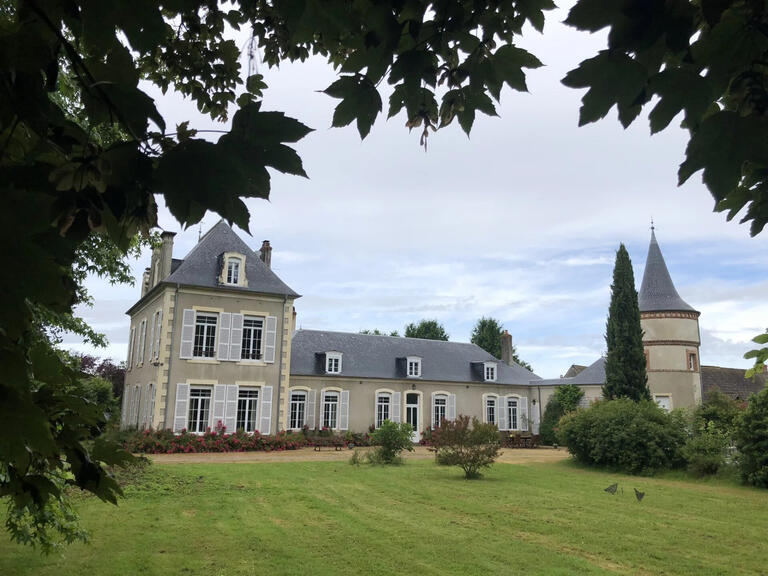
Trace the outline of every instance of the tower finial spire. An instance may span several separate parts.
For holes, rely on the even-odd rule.
[[[651,216],[651,223],[650,227],[651,231],[654,231],[655,229],[653,218]]]

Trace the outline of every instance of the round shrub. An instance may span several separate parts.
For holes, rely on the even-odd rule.
[[[693,434],[684,447],[683,454],[688,463],[688,469],[699,476],[716,474],[725,463],[726,455],[729,444],[729,435],[711,422]]]
[[[666,413],[651,401],[645,400],[637,402],[624,398],[613,400],[604,400],[594,403],[590,408],[569,413],[560,420],[558,437],[576,459],[586,464],[609,467],[634,474],[651,474],[656,471],[681,466],[685,462],[682,451],[687,437],[685,419],[678,413]]]
[[[734,436],[736,446],[739,452],[739,466],[743,481],[758,487],[768,488],[768,386],[757,394],[751,397],[744,413],[737,419]]]
[[[394,423],[386,419],[379,428],[372,433],[372,440],[377,446],[370,458],[371,462],[377,463],[388,464],[397,463],[399,459],[399,454],[404,450],[413,451],[412,435],[413,429],[409,423]]]

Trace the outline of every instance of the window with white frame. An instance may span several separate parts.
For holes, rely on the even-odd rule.
[[[421,357],[407,357],[407,377],[412,378],[417,378],[421,377]]]
[[[216,330],[218,318],[217,314],[203,313],[197,313],[195,320],[195,333],[193,347],[193,356],[200,358],[213,358],[215,355],[215,348]]]
[[[149,396],[148,401],[148,411],[146,419],[146,426],[149,430],[153,427],[154,416],[155,400],[155,388],[153,383],[148,384],[148,392]]]
[[[262,348],[264,328],[264,319],[260,317],[250,316],[245,316],[243,320],[242,345],[241,359],[246,360],[262,360]]]
[[[379,428],[385,420],[391,420],[390,410],[391,411],[391,393],[380,393],[377,395],[376,410],[376,428]]]
[[[486,422],[490,424],[496,424],[496,398],[488,397],[486,400],[485,411],[486,409]]]
[[[497,368],[496,363],[484,363],[484,381],[496,381],[497,373],[496,375]]]
[[[258,426],[258,406],[259,390],[251,388],[240,388],[238,392],[238,399],[236,425],[236,430],[242,430],[246,432],[254,432]]]
[[[150,358],[157,360],[159,359],[161,336],[161,328],[162,310],[157,310],[153,316],[153,328],[152,332],[154,340],[151,344]]]
[[[209,387],[194,387],[190,389],[189,398],[188,423],[187,428],[189,432],[196,433],[201,433],[205,432],[209,422],[212,389]]]
[[[687,352],[687,365],[689,371],[696,371],[698,366],[697,365],[697,356],[695,352]]]
[[[131,327],[130,332],[127,365],[127,369],[130,370],[132,366],[135,338],[135,327]]]
[[[231,257],[227,259],[226,284],[236,285],[240,285],[241,258]]]
[[[303,427],[305,423],[306,408],[307,396],[306,392],[300,391],[296,392],[292,392],[290,398],[290,412],[289,425],[290,429],[299,429]]]
[[[338,392],[333,391],[329,391],[324,394],[323,409],[322,426],[326,428],[333,429],[338,428],[338,418],[339,396]]]
[[[436,427],[440,427],[442,422],[446,417],[447,396],[443,395],[437,395],[434,399],[434,421]]]
[[[146,337],[146,326],[147,322],[146,318],[141,321],[139,328],[139,332],[138,351],[136,361],[137,365],[143,364],[144,358],[145,347]]]
[[[506,404],[507,402],[507,420],[510,430],[519,430],[518,421],[518,398],[508,398]]]
[[[671,396],[669,395],[654,395],[654,399],[658,406],[667,412],[671,411],[672,407]]]
[[[326,352],[326,373],[341,373],[342,367],[342,354],[337,352]]]

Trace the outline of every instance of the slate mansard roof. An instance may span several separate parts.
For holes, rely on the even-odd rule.
[[[295,298],[300,296],[284,283],[260,258],[260,253],[252,250],[230,227],[225,221],[221,220],[207,232],[182,261],[173,260],[172,273],[162,281],[167,284],[229,289],[266,294],[273,294]],[[222,266],[220,256],[227,252],[236,252],[245,255],[245,272],[248,285],[235,287],[221,286],[218,281]]]
[[[483,362],[497,362],[497,379],[493,384],[510,385],[535,385],[540,381],[540,377],[517,364],[510,366],[473,344],[422,339],[310,330],[299,330],[293,335],[291,357],[291,376],[311,376],[392,379],[405,379],[404,373],[397,368],[399,360],[412,356],[421,357],[421,377],[413,380],[452,382],[483,382],[481,373],[477,367]],[[340,374],[326,374],[322,362],[318,362],[318,356],[330,351],[342,353],[342,370]]]
[[[601,357],[596,361],[573,377],[569,377],[541,380],[535,383],[540,386],[573,384],[578,385],[605,385],[605,358]]]
[[[650,243],[641,287],[638,298],[640,312],[665,311],[683,311],[696,312],[693,307],[687,304],[679,295],[673,283],[655,236],[655,232],[652,230]]]

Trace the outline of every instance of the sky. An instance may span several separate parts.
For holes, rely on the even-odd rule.
[[[469,138],[455,125],[430,135],[427,152],[419,146],[419,131],[408,132],[403,114],[386,121],[386,109],[362,143],[355,127],[330,128],[335,100],[321,93],[337,76],[322,59],[273,69],[255,63],[268,85],[262,109],[283,111],[316,130],[296,145],[310,179],[273,173],[271,200],[247,200],[251,218],[250,233],[235,229],[254,250],[267,238],[273,244],[272,269],[302,297],[295,303],[299,328],[358,332],[363,329],[402,330],[407,323],[433,317],[444,325],[452,341],[469,341],[473,325],[482,316],[496,317],[511,334],[519,355],[543,378],[560,377],[571,364],[590,364],[605,352],[604,335],[615,252],[623,242],[631,255],[638,290],[641,282],[653,218],[656,235],[676,287],[682,298],[700,312],[701,364],[748,368],[742,354],[755,347],[749,340],[768,326],[768,233],[750,239],[748,227],[713,212],[714,202],[698,174],[677,188],[677,167],[684,157],[687,136],[676,119],[665,132],[650,137],[646,112],[624,131],[612,110],[604,121],[578,128],[578,111],[583,91],[566,88],[559,82],[567,72],[605,46],[605,34],[588,35],[562,25],[569,2],[548,15],[543,36],[528,28],[518,44],[536,54],[546,66],[527,73],[529,94],[504,90],[496,118],[479,115]],[[69,336],[63,347],[121,360],[126,358],[130,319],[124,313],[140,296],[139,279],[150,258],[149,251],[132,263],[136,286],[112,286],[95,276],[86,283],[96,303],[78,311],[94,328],[108,335],[109,347],[95,350]],[[197,129],[222,129],[180,96],[147,87],[169,127],[186,120]],[[159,200],[161,228],[175,232],[174,257],[181,259],[220,217],[209,212],[202,223],[184,231]]]

